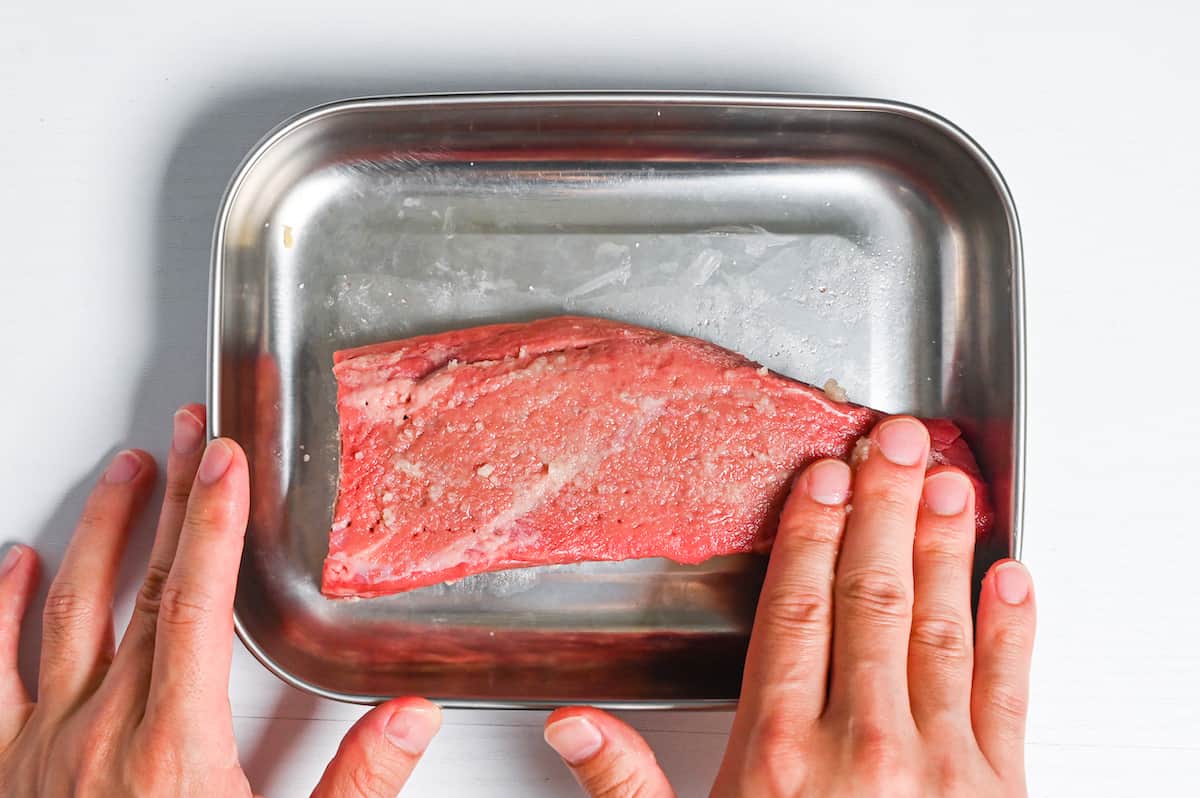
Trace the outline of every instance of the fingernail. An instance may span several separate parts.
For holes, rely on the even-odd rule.
[[[208,444],[200,463],[197,474],[197,478],[201,483],[210,485],[216,482],[225,474],[232,460],[232,452],[228,445],[218,438]]]
[[[826,460],[817,463],[810,467],[807,473],[807,493],[815,501],[825,505],[836,506],[845,502],[849,494],[851,476],[849,467],[845,463],[834,460]]]
[[[2,577],[11,571],[17,564],[23,555],[23,546],[19,545],[12,545],[0,563],[0,577]]]
[[[928,435],[923,424],[913,419],[903,417],[888,420],[878,427],[874,436],[877,445],[887,459],[897,465],[904,466],[913,466],[925,460]]]
[[[1001,600],[1010,605],[1021,605],[1028,596],[1031,585],[1031,580],[1028,572],[1020,562],[1011,561],[1002,564],[996,568],[993,578],[996,591]]]
[[[440,710],[436,708],[416,707],[406,707],[395,712],[385,725],[385,735],[391,744],[411,755],[420,755],[425,751],[440,726]]]
[[[923,491],[923,499],[926,506],[933,513],[940,516],[957,516],[965,510],[970,489],[970,484],[966,477],[956,472],[948,471],[929,476],[925,481]]]
[[[177,453],[188,454],[197,451],[204,441],[204,427],[200,420],[192,413],[185,409],[181,409],[174,414],[173,425],[173,432],[172,447]]]
[[[117,454],[105,472],[104,477],[105,481],[111,484],[121,484],[130,482],[141,471],[142,463],[139,457],[128,449]]]
[[[573,716],[555,722],[546,727],[544,734],[545,741],[567,762],[572,765],[581,764],[597,753],[603,744],[603,738],[595,725],[585,718]]]

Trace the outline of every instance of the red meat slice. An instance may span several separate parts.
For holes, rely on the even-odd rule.
[[[335,354],[341,445],[340,485],[321,589],[327,596],[378,596],[499,569],[594,560],[664,557],[695,564],[716,555],[767,550],[791,478],[803,465],[822,457],[846,458],[881,415],[875,410],[830,400],[822,391],[767,371],[739,355],[703,341],[600,319],[561,316],[528,323],[485,326],[347,350]],[[956,464],[977,480],[977,534],[985,534],[991,523],[986,492],[973,457],[954,423],[929,420],[934,461]]]

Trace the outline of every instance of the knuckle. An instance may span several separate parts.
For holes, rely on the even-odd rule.
[[[93,495],[85,504],[80,513],[77,524],[77,530],[103,528],[112,525],[115,513],[111,501],[105,501],[103,497]]]
[[[1028,698],[1024,693],[1009,685],[999,684],[985,689],[983,697],[985,706],[989,712],[1009,726],[1019,725],[1023,724],[1028,710]]]
[[[166,585],[162,591],[159,604],[158,615],[160,621],[170,626],[188,628],[197,626],[209,616],[213,603],[211,599],[200,591],[177,585]]]
[[[144,581],[135,598],[135,611],[149,615],[156,615],[159,611],[160,606],[167,579],[169,575],[169,569],[157,563],[151,562],[148,567]]]
[[[781,540],[796,539],[822,544],[835,544],[840,540],[843,521],[843,514],[840,508],[822,506],[818,507],[809,507],[797,512],[785,512],[781,515],[776,537]]]
[[[868,713],[855,719],[851,727],[850,739],[857,757],[867,763],[874,762],[889,763],[894,756],[894,744],[895,736],[891,725]]]
[[[89,624],[98,610],[97,602],[77,584],[66,582],[56,583],[49,589],[43,612],[43,622],[49,634],[69,634]]]
[[[802,738],[802,732],[793,714],[778,708],[769,708],[755,722],[752,735],[753,745],[760,760],[764,762],[779,762],[790,752],[796,749]]]
[[[919,502],[920,482],[905,472],[897,472],[889,470],[872,472],[869,478],[863,480],[864,484],[856,487],[856,505],[870,505],[886,517],[901,517],[914,516]]]
[[[832,623],[832,603],[830,598],[818,592],[807,590],[783,590],[772,594],[761,605],[767,627],[789,636],[806,640],[815,637],[827,635]]]
[[[1030,644],[1031,632],[1030,625],[1018,619],[1010,619],[993,630],[987,641],[990,654],[1006,661],[1019,661],[1023,659]]]
[[[850,740],[855,772],[869,785],[874,785],[884,789],[878,790],[872,789],[871,794],[910,794],[904,790],[896,788],[908,782],[908,766],[904,760],[902,749],[897,736],[891,725],[869,717],[856,719],[851,727]]]
[[[966,661],[971,655],[971,647],[966,626],[959,618],[949,614],[936,614],[914,618],[910,636],[910,643],[913,647],[947,661],[957,663]]]
[[[165,488],[164,498],[164,502],[168,504],[182,507],[186,506],[190,497],[192,486],[192,480],[181,477],[175,477],[167,480]]]
[[[880,624],[893,625],[907,621],[910,611],[910,599],[903,580],[896,571],[880,568],[864,568],[845,574],[838,584],[838,598],[846,603],[851,612],[869,622]]]
[[[229,526],[229,516],[227,504],[219,500],[210,498],[204,501],[196,502],[189,506],[184,528],[184,534],[206,541],[214,541],[226,537]]]
[[[890,489],[873,493],[868,500],[882,523],[890,526],[897,525],[907,525],[910,530],[914,529],[913,522],[915,518],[917,505],[916,501],[902,494],[897,490]]]
[[[635,771],[625,771],[617,774],[605,774],[594,782],[589,783],[589,794],[595,798],[650,798],[650,789]]]
[[[184,532],[192,536],[198,536],[206,539],[219,536],[222,528],[223,514],[220,507],[215,506],[209,501],[197,503],[188,509],[185,525]]]
[[[957,568],[965,566],[974,549],[974,536],[973,529],[943,524],[931,524],[918,529],[914,550],[917,558],[932,564],[943,565]]]
[[[363,761],[352,766],[347,772],[347,781],[355,798],[388,798],[389,794],[378,774],[369,762]]]
[[[936,794],[946,796],[966,795],[970,794],[962,761],[968,761],[956,756],[941,755],[934,758],[929,766],[932,784],[936,786],[937,790]]]

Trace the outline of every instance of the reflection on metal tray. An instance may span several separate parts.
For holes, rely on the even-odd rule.
[[[813,384],[835,376],[853,400],[885,410],[953,417],[965,429],[995,492],[1000,522],[1016,550],[1021,510],[1021,254],[1016,216],[1000,176],[979,148],[950,124],[920,109],[878,101],[757,95],[535,94],[384,98],[340,103],[308,111],[272,132],[247,158],[232,182],[217,223],[211,295],[210,433],[241,440],[252,462],[253,508],[235,605],[238,634],[254,654],[285,680],[321,695],[359,703],[418,693],[458,705],[531,706],[575,702],[631,707],[709,706],[734,701],[764,562],[754,557],[721,557],[694,568],[653,560],[513,570],[381,599],[327,601],[317,590],[336,486],[338,446],[331,354],[338,348],[482,323],[564,313],[599,315],[708,339]]]

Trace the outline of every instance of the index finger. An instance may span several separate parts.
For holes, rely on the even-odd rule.
[[[177,552],[160,598],[147,714],[171,711],[204,718],[214,711],[227,713],[228,685],[233,633],[232,607],[248,514],[249,491],[247,461],[241,448],[231,440],[219,439],[209,442],[199,466],[180,534]]]
[[[756,615],[743,678],[743,689],[733,733],[748,732],[748,719],[761,718],[775,710],[794,720],[815,720],[824,709],[832,630],[833,576],[845,519],[851,479],[850,467],[839,460],[821,460],[809,466],[796,480],[782,511]]]

